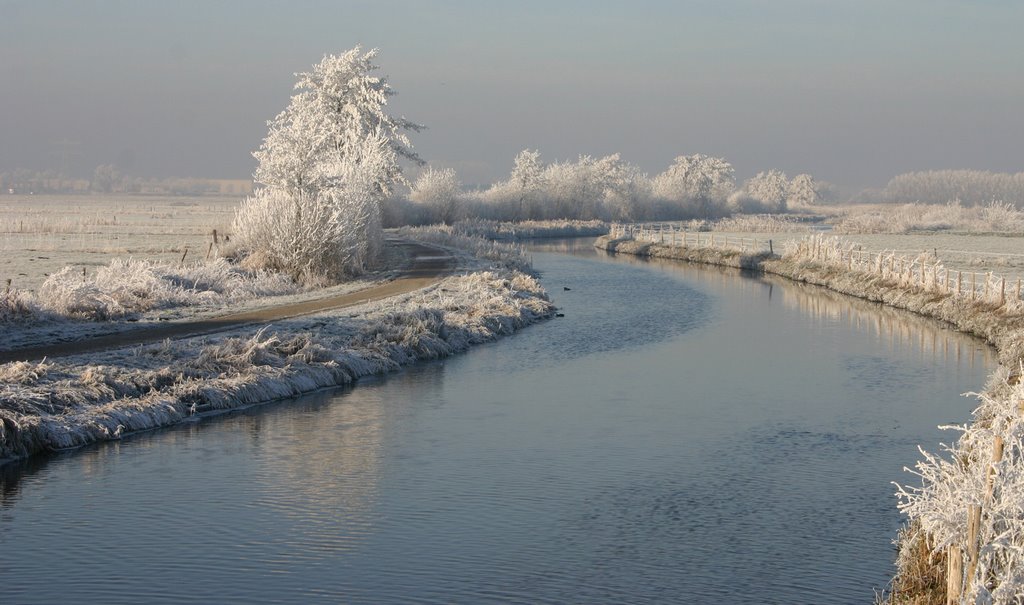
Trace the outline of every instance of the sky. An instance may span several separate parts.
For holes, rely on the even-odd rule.
[[[297,72],[306,71],[326,55],[356,47],[380,49],[376,62],[399,94],[391,99],[391,110],[429,128],[412,136],[416,151],[433,166],[455,168],[464,184],[477,186],[507,177],[517,151],[537,148],[546,162],[617,153],[652,175],[664,171],[676,156],[702,153],[727,158],[741,179],[767,169],[810,174],[850,190],[883,186],[893,175],[914,170],[964,168],[1011,172],[1024,169],[1024,2],[947,0],[515,0],[293,0],[0,0],[0,170],[62,168],[70,176],[89,176],[98,164],[114,164],[131,175],[155,177],[249,178],[256,165],[251,155],[266,134],[266,122],[287,106]]]

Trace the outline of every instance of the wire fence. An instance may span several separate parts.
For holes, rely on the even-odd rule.
[[[881,251],[864,251],[855,245],[818,233],[794,242],[787,251],[787,257],[821,263],[844,271],[879,277],[888,281],[894,281],[904,287],[964,298],[973,301],[1002,305],[1012,304],[1020,307],[1022,299],[1022,277],[1011,277],[991,271],[981,272],[948,269],[934,253],[921,253],[914,257],[901,254],[897,250]],[[718,234],[711,232],[689,232],[674,224],[616,224],[610,226],[610,235],[615,238],[630,238],[636,241],[658,244],[674,248],[709,248],[733,250],[750,254],[776,253],[774,240]]]

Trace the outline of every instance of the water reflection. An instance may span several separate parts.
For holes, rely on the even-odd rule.
[[[980,386],[992,354],[976,342],[925,320],[812,287],[726,269],[598,255],[586,239],[533,247],[546,286],[566,316],[467,354],[338,391],[255,408],[66,455],[28,461],[0,474],[0,575],[5,602],[133,602],[241,602],[452,603],[676,602],[715,603],[864,602],[891,577],[891,539],[899,522],[890,485],[917,456],[916,444],[939,441],[936,423],[963,420],[971,410],[958,393]]]
[[[616,262],[651,267],[681,276],[690,282],[708,285],[719,291],[726,291],[748,297],[757,297],[795,310],[814,323],[841,327],[869,335],[886,351],[935,363],[964,365],[969,368],[986,367],[995,364],[997,357],[993,348],[976,339],[968,338],[946,323],[882,304],[842,294],[820,286],[798,282],[779,276],[727,267],[702,265],[662,259],[650,259],[599,252],[604,255],[613,256]],[[555,247],[579,251],[580,242],[560,244]]]

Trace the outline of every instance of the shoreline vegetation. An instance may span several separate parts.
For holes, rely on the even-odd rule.
[[[421,360],[440,359],[512,333],[535,322],[554,317],[555,308],[541,285],[528,271],[529,264],[519,247],[485,242],[466,252],[464,239],[446,239],[443,235],[431,237],[431,245],[443,245],[460,255],[460,271],[437,284],[412,293],[367,304],[220,333],[39,362],[14,362],[0,365],[0,464],[42,452],[65,450],[267,402],[281,400],[324,388],[348,385],[362,377],[387,373]],[[487,249],[486,259],[473,254]]]
[[[762,271],[909,311],[946,322],[958,330],[981,338],[996,348],[1000,362],[980,394],[971,424],[948,427],[961,435],[939,455],[921,450],[923,458],[910,472],[920,477],[920,486],[898,486],[899,508],[910,520],[897,537],[897,570],[885,602],[894,603],[1019,602],[1024,596],[1024,444],[1024,384],[1020,379],[1024,361],[1024,308],[1019,289],[989,283],[981,292],[954,285],[939,263],[934,263],[915,280],[912,260],[883,255],[858,255],[853,246],[835,238],[813,235],[788,245],[782,253],[640,241],[613,228],[612,234],[597,238],[595,247],[612,252]]]

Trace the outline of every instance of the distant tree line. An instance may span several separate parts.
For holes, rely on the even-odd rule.
[[[245,195],[252,191],[252,183],[247,179],[156,178],[146,178],[123,174],[115,165],[106,164],[96,167],[91,179],[73,178],[60,175],[56,170],[34,171],[22,168],[0,172],[0,194],[88,194],[92,193],[123,194],[185,195],[195,196],[210,195]]]
[[[785,173],[775,170],[764,171],[741,183],[736,183],[734,168],[725,159],[698,154],[677,157],[667,170],[652,177],[616,154],[598,158],[583,154],[575,161],[544,163],[538,151],[526,149],[515,157],[510,177],[485,189],[463,191],[454,170],[427,169],[414,181],[408,196],[388,199],[385,214],[388,225],[441,222],[450,224],[466,216],[500,220],[591,219],[614,220],[665,220],[720,217],[739,212],[746,213],[783,212],[815,205],[831,197],[831,186],[804,173],[789,179]]]
[[[957,201],[966,205],[975,205],[986,204],[995,201],[1010,203],[1019,208],[1024,208],[1024,172],[1013,174],[974,170],[936,170],[905,173],[892,178],[884,189],[882,201],[900,203],[914,202],[931,203],[945,203]]]

